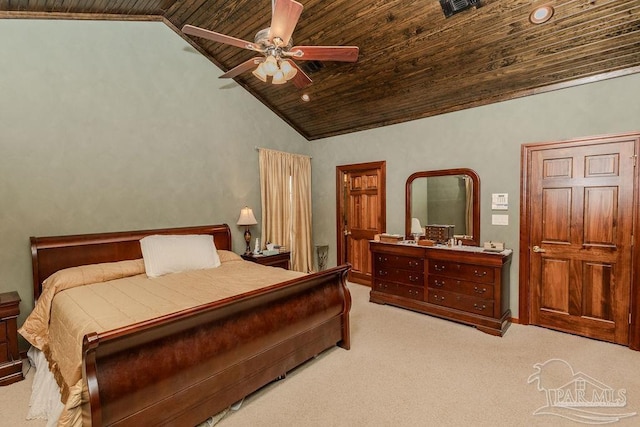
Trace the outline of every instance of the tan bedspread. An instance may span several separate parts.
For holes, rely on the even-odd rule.
[[[34,310],[19,331],[30,343],[44,352],[61,389],[62,399],[66,406],[60,421],[60,425],[77,425],[81,423],[80,408],[83,396],[82,367],[82,341],[85,333],[106,331],[240,294],[266,286],[300,277],[303,273],[268,267],[245,261],[236,255],[225,251],[220,251],[222,264],[219,268],[177,273],[150,279],[145,276],[143,260],[129,261],[72,268],[67,276],[57,273],[45,282],[43,293]]]

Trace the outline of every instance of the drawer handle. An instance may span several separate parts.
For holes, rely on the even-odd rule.
[[[440,297],[438,295],[434,295],[434,299],[437,301],[444,301],[445,297],[444,296]]]
[[[486,305],[483,304],[481,307],[479,304],[474,304],[474,308],[479,311],[482,311],[486,309]]]
[[[388,271],[384,270],[379,270],[378,272],[378,276],[386,276],[388,275]]]
[[[408,263],[409,266],[412,267],[417,267],[419,264],[419,262],[414,260],[409,260]]]
[[[443,271],[445,270],[445,266],[444,265],[440,265],[436,264],[435,263],[434,268],[437,271]]]
[[[476,285],[474,288],[474,292],[480,294],[482,294],[486,292],[486,288],[479,289]]]
[[[441,282],[436,279],[435,281],[434,279],[434,285],[438,287],[441,287],[445,285],[445,282],[443,281]]]
[[[474,275],[478,277],[483,277],[487,275],[487,271],[485,271],[479,272],[478,270],[474,270]]]
[[[388,257],[378,256],[377,260],[380,262],[386,262],[388,261]]]
[[[409,281],[414,282],[416,282],[420,279],[418,278],[420,277],[416,276],[409,275]]]

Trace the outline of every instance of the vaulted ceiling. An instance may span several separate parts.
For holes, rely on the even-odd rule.
[[[274,85],[260,81],[247,71],[234,80],[309,140],[388,125],[640,71],[640,0],[562,0],[556,1],[482,0],[479,7],[472,7],[446,18],[439,0],[297,0],[305,6],[293,35],[295,45],[355,45],[361,49],[356,63],[314,62],[303,68],[314,82],[301,90],[292,84]],[[189,24],[252,42],[256,33],[270,25],[272,0],[0,0],[0,18],[111,19],[162,20],[223,70],[227,70],[255,56],[255,52],[183,34],[179,29]],[[531,13],[540,6],[553,6],[553,15],[546,23],[535,24],[530,21]],[[308,94],[310,101],[301,101],[302,94]]]

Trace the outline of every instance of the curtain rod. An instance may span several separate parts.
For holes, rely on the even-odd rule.
[[[307,157],[311,159],[313,159],[313,157],[308,155],[295,153],[291,153],[278,150],[274,150],[272,149],[255,146],[255,150],[258,151],[262,150],[266,150],[283,153],[287,154],[291,154],[300,156]]]

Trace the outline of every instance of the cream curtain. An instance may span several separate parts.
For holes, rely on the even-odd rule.
[[[311,158],[307,156],[260,148],[259,155],[262,219],[261,242],[271,242],[286,246],[291,252],[291,269],[296,271],[309,272],[313,270],[311,223],[312,218],[311,209]]]

